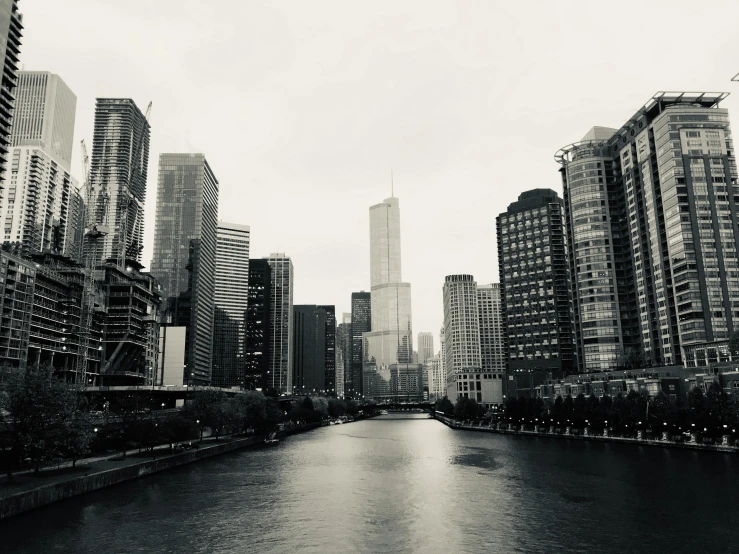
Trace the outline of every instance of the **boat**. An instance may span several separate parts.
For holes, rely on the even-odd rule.
[[[265,438],[264,443],[265,445],[269,446],[273,446],[277,445],[280,441],[276,437],[277,432],[272,432]]]
[[[388,415],[388,411],[386,410],[381,410],[380,413],[380,415]]]

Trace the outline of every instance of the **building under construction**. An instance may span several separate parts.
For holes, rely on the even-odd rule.
[[[0,362],[17,367],[51,365],[68,380],[91,385],[141,385],[153,383],[157,366],[159,327],[158,321],[161,298],[157,281],[147,273],[141,272],[141,266],[131,259],[123,269],[112,259],[95,267],[94,308],[88,338],[84,340],[83,306],[86,269],[69,257],[48,253],[38,254],[25,258],[4,249],[0,254]],[[81,347],[86,343],[85,375],[80,375]]]

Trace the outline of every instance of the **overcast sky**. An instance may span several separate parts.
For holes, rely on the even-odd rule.
[[[471,273],[480,284],[498,281],[495,217],[524,190],[543,186],[562,191],[553,155],[557,148],[578,140],[594,125],[619,127],[657,91],[727,91],[736,93],[723,104],[739,125],[739,84],[729,81],[739,70],[739,3],[735,1],[623,1],[617,4],[588,1],[337,1],[67,0],[22,0],[25,27],[21,58],[25,69],[58,73],[78,96],[73,174],[81,176],[78,140],[84,138],[91,149],[95,97],[132,97],[142,110],[153,100],[144,264],[151,265],[159,152],[204,152],[220,183],[220,219],[252,226],[252,258],[285,251],[295,265],[294,303],[336,304],[337,314],[350,309],[350,292],[369,289],[368,207],[390,196],[390,168],[395,174],[395,194],[400,198],[404,280],[412,284],[413,332],[432,331],[438,348],[438,331],[443,319],[442,286],[446,274]]]

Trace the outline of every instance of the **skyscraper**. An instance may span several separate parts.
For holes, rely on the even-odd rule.
[[[15,91],[17,84],[19,65],[19,59],[23,25],[23,16],[18,10],[17,0],[1,0],[0,5],[0,59],[2,63],[2,87],[0,87],[0,184],[4,180],[7,167],[15,101]]]
[[[351,388],[351,313],[342,313],[342,323],[337,325],[336,338],[336,397],[344,397]]]
[[[324,388],[327,395],[336,396],[336,318],[334,305],[320,305],[316,308],[325,312],[325,352],[324,356],[325,362],[325,367]]]
[[[361,397],[363,386],[363,366],[365,346],[365,340],[364,336],[371,328],[371,293],[362,291],[352,293],[351,298],[351,377],[349,381],[350,387],[350,392],[353,398]]]
[[[496,372],[502,375],[506,369],[505,344],[505,335],[502,324],[500,284],[494,283],[486,285],[478,285],[477,291],[481,361],[481,367],[484,372]]]
[[[249,299],[249,258],[250,230],[249,226],[219,221],[217,231],[217,238],[214,299],[215,305],[213,352],[213,385],[223,387],[245,386],[245,357],[246,317]]]
[[[292,368],[294,393],[299,395],[314,394],[325,394],[326,386],[326,339],[327,315],[326,311],[314,305],[294,305],[292,323],[293,329]]]
[[[166,304],[165,324],[186,328],[184,383],[207,384],[211,383],[217,239],[218,182],[203,154],[160,154],[153,256],[151,264],[151,273],[161,283]]]
[[[737,259],[739,233],[737,169],[727,111],[718,107],[727,94],[659,92],[619,130],[596,127],[581,140],[560,150],[555,156],[561,166],[569,241],[575,328],[580,369],[587,371],[625,367],[680,364],[696,366],[728,360],[728,338],[739,322],[739,270]]]
[[[511,203],[506,211],[497,217],[498,257],[503,316],[506,344],[506,357],[509,368],[514,374],[519,370],[548,372],[559,370],[569,373],[575,369],[572,334],[569,270],[563,218],[563,202],[552,189],[535,189],[520,194],[517,202]]]
[[[248,284],[249,294],[246,322],[246,335],[245,342],[246,346],[245,359],[246,366],[245,387],[250,390],[267,388],[267,378],[270,366],[271,324],[271,269],[267,259],[251,259],[249,263],[249,280]]]
[[[26,254],[48,251],[75,256],[79,256],[81,215],[80,195],[77,183],[69,173],[75,115],[76,97],[58,76],[47,72],[29,72],[21,71],[18,83],[12,138],[10,173],[6,173],[5,193],[0,201],[0,213],[4,219],[2,240],[21,243]]]
[[[425,364],[428,359],[434,356],[434,347],[433,334],[429,332],[420,332],[418,335],[418,363]]]
[[[44,71],[21,71],[19,75],[11,142],[12,147],[27,146],[40,148],[57,162],[66,172],[70,171],[76,110],[76,96],[58,75]]]
[[[380,370],[396,363],[410,363],[413,350],[411,315],[411,293],[410,284],[402,282],[401,267],[400,220],[399,199],[392,197],[370,208],[370,260],[371,282],[371,331],[365,334],[365,345],[368,351],[364,354],[365,368]]]
[[[149,151],[150,127],[144,115],[131,99],[120,99],[98,98],[96,105],[90,176],[93,192],[88,208],[93,214],[92,219],[97,226],[107,227],[107,235],[100,239],[101,243],[98,247],[98,259],[104,261],[109,258],[121,258],[124,253],[126,258],[139,261],[143,244],[144,222],[144,204],[145,200]]]
[[[270,327],[269,346],[270,357],[267,387],[283,393],[291,393],[293,388],[292,377],[293,335],[293,291],[294,271],[291,259],[283,253],[273,253],[267,259],[271,269]]]

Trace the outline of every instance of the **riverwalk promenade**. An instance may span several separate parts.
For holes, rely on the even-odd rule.
[[[129,450],[124,457],[122,453],[87,458],[77,461],[76,467],[71,467],[71,462],[43,469],[37,476],[31,470],[14,473],[12,482],[8,483],[4,477],[0,483],[0,520],[61,500],[101,489],[110,486],[225,453],[264,443],[264,436],[247,436],[229,435],[218,438],[210,437],[200,442],[195,441],[184,443],[173,449],[168,445],[162,445],[148,451]],[[320,427],[321,423],[312,423],[280,431],[277,436],[282,437]]]
[[[739,449],[736,445],[724,444],[718,445],[697,443],[694,436],[687,442],[679,442],[672,440],[665,434],[659,439],[614,436],[605,434],[594,434],[586,431],[582,434],[575,434],[569,428],[561,429],[552,426],[548,428],[542,425],[530,430],[523,429],[513,424],[505,423],[485,423],[466,420],[461,421],[439,414],[434,414],[437,420],[454,429],[510,435],[553,438],[558,439],[632,444],[644,446],[662,447],[711,451],[727,453],[739,453]]]

